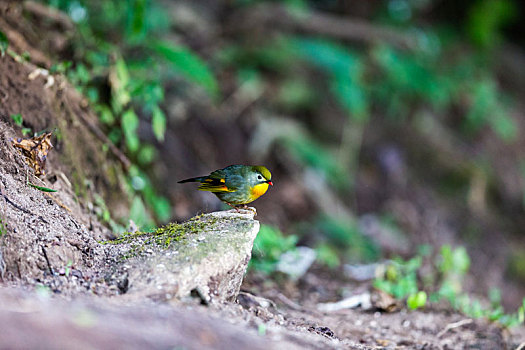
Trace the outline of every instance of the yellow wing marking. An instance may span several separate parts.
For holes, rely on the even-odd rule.
[[[199,187],[198,189],[203,191],[218,192],[233,192],[236,190],[230,189],[225,185],[217,185],[206,183],[202,183]]]

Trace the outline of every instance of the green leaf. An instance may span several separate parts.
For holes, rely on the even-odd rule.
[[[143,104],[145,111],[151,111],[156,106],[162,102],[164,98],[164,89],[162,86],[160,81],[146,81],[141,78],[130,80],[130,86],[129,90],[135,103]],[[134,69],[136,75],[144,74],[140,69]],[[148,70],[147,74],[151,74],[152,69],[149,64],[147,64],[148,68],[146,69]]]
[[[17,114],[15,114],[11,115],[11,118],[17,126],[22,126],[23,122],[23,118],[21,114],[19,113]]]
[[[342,253],[348,258],[353,260],[368,261],[374,261],[378,259],[380,255],[379,247],[368,237],[364,236],[357,224],[351,220],[343,219],[329,216],[325,216],[318,219],[315,224],[316,229],[319,230],[332,246],[338,251]]]
[[[9,42],[7,37],[1,30],[0,33],[0,54],[2,58],[5,54],[9,45]]]
[[[316,92],[308,82],[301,79],[289,79],[282,84],[279,90],[278,101],[286,108],[291,110],[308,109],[313,108],[318,102],[318,97]]]
[[[147,0],[133,0],[131,5],[128,6],[128,18],[127,35],[131,41],[138,41],[144,37],[146,33],[146,24]]]
[[[517,314],[518,322],[523,324],[525,321],[525,297],[522,302],[522,306],[519,307]]]
[[[130,219],[134,221],[137,226],[142,229],[145,230],[151,226],[152,226],[152,221],[140,196],[135,196],[132,201],[130,209]]]
[[[410,295],[407,299],[407,305],[409,308],[413,310],[424,307],[426,303],[427,299],[427,295],[425,291],[420,291],[418,292]]]
[[[340,259],[338,255],[336,250],[331,246],[325,243],[319,245],[315,248],[317,259],[317,261],[329,267],[329,268],[333,268],[337,267],[341,264]]]
[[[75,85],[80,86],[84,86],[88,84],[91,79],[91,74],[87,67],[84,64],[80,63],[73,69],[68,71],[68,76],[69,78]]]
[[[354,68],[359,62],[359,58],[355,55],[350,53],[347,49],[340,45],[323,40],[313,39],[297,39],[291,40],[291,44],[295,48],[296,52],[306,60],[329,72],[336,74],[346,73],[347,74],[352,74]]]
[[[518,18],[518,10],[514,2],[509,0],[481,0],[473,2],[474,4],[469,10],[469,16],[467,24],[467,29],[472,41],[476,44],[483,48],[490,48],[499,42],[501,38],[501,27],[514,19]]]
[[[56,73],[61,74],[65,74],[71,67],[73,63],[70,61],[65,61],[61,62],[53,64],[49,70],[50,73],[54,74]]]
[[[57,192],[57,190],[52,189],[35,185],[29,182],[27,184],[32,187],[41,191],[46,192]]]
[[[467,129],[476,131],[482,126],[488,123],[495,133],[504,141],[513,141],[517,136],[519,129],[515,121],[510,115],[508,107],[502,101],[504,97],[497,87],[497,82],[490,78],[482,78],[469,84],[468,88],[471,100],[471,104],[468,112],[466,116],[466,125]]]
[[[353,119],[359,122],[365,122],[368,118],[368,100],[365,92],[360,83],[355,81],[349,76],[343,75],[333,79],[332,89],[335,96],[336,96],[343,108],[345,108]]]
[[[470,265],[470,259],[465,247],[461,246],[453,250],[452,263],[456,272],[462,275],[464,275],[468,272]]]
[[[307,135],[304,136],[287,138],[283,140],[284,146],[289,150],[293,157],[297,159],[301,162],[308,165],[327,176],[328,180],[339,188],[344,188],[345,186],[349,186],[353,179],[350,177],[348,172],[345,172],[340,163],[331,151],[321,144]]]
[[[138,150],[140,143],[138,138],[137,131],[139,123],[139,119],[135,113],[132,109],[128,109],[122,116],[122,128],[128,149],[132,152],[136,152]]]
[[[262,272],[268,274],[274,271],[277,265],[279,259],[282,254],[287,251],[294,250],[297,242],[297,236],[293,235],[288,236],[284,236],[282,232],[276,228],[266,225],[262,225],[254,243],[252,255],[252,259],[250,262],[250,267]]]
[[[154,134],[158,141],[162,142],[163,141],[164,141],[166,126],[166,117],[162,110],[157,106],[156,105],[153,109],[152,120],[152,127]]]
[[[187,79],[203,87],[208,94],[213,98],[217,97],[218,91],[218,84],[212,72],[201,58],[200,58],[187,48],[181,45],[176,45],[163,41],[152,44],[152,49],[160,56],[170,63],[172,68]]]
[[[155,214],[160,221],[164,222],[169,220],[171,216],[171,205],[168,199],[164,197],[158,195],[153,203],[153,210]]]
[[[100,104],[96,106],[96,112],[97,112],[99,116],[99,120],[103,123],[108,125],[112,125],[115,121],[115,117],[114,117],[113,113],[109,107],[105,105]]]
[[[493,307],[496,307],[501,305],[501,299],[502,301],[501,295],[501,291],[497,288],[491,288],[489,291],[489,299]]]
[[[514,119],[508,114],[503,110],[498,110],[489,120],[490,125],[494,131],[502,140],[507,141],[512,141],[516,139],[519,129]]]
[[[296,39],[291,42],[297,53],[304,59],[331,74],[331,85],[333,93],[340,103],[349,113],[351,117],[358,121],[362,122],[367,120],[368,116],[369,103],[362,77],[363,73],[363,68],[361,57],[348,51],[345,47],[325,40],[309,39]]]
[[[111,128],[108,133],[108,137],[112,143],[117,144],[122,140],[122,130],[118,129],[120,128],[114,127],[116,128]]]
[[[129,80],[130,80],[127,66],[125,62],[121,57],[115,63],[110,73],[110,82],[112,90],[112,105],[113,109],[116,113],[120,113],[126,105],[130,102],[131,98],[128,89]]]
[[[138,151],[137,159],[140,165],[142,166],[146,166],[152,163],[155,159],[157,152],[156,154],[156,149],[153,145],[149,144],[143,144],[140,148],[139,153]]]

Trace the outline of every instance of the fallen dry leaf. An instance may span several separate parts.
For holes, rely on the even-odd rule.
[[[373,307],[374,307],[385,312],[392,312],[396,311],[400,309],[400,305],[398,301],[393,297],[389,294],[381,290],[377,289],[373,289],[371,295],[371,300]]]
[[[51,139],[52,133],[50,132],[32,138],[24,139],[11,140],[14,146],[20,149],[25,157],[28,164],[35,169],[35,175],[39,176],[41,175],[45,175],[45,166],[48,152],[53,146],[51,143]]]

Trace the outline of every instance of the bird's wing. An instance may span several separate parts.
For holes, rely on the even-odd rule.
[[[201,182],[201,184],[198,189],[200,190],[214,192],[235,192],[238,187],[236,184],[238,179],[234,179],[234,181],[231,181],[232,176],[227,176],[227,174],[222,170],[217,170],[213,172]]]

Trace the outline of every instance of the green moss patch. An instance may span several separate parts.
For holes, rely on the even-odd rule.
[[[208,216],[199,215],[184,223],[170,223],[166,225],[147,232],[141,231],[130,233],[130,232],[122,234],[120,238],[110,241],[104,241],[99,243],[103,244],[120,245],[129,246],[129,250],[120,257],[126,259],[137,256],[141,256],[149,249],[167,249],[171,247],[177,242],[181,243],[188,238],[188,237],[204,231],[211,231],[215,229],[220,219]]]

